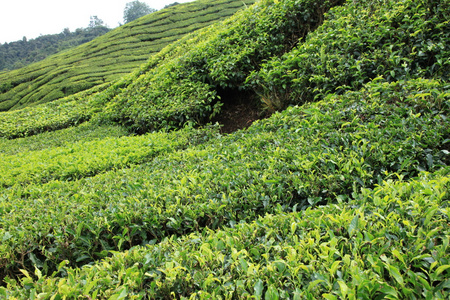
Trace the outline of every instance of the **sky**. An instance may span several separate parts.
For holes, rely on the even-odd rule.
[[[91,16],[96,16],[102,20],[110,28],[114,28],[123,22],[123,14],[126,4],[134,0],[0,0],[0,43],[22,40],[24,36],[28,39],[36,38],[41,35],[61,33],[67,27],[73,32],[78,28],[84,28],[88,27]],[[145,2],[152,8],[159,10],[165,6],[176,2],[181,3],[190,2],[194,0],[140,0],[140,2]]]

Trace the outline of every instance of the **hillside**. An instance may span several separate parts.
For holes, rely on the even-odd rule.
[[[118,80],[52,102],[0,113],[0,276],[0,296],[9,299],[415,299],[448,299],[450,295],[450,192],[450,77],[450,1],[446,0],[348,0],[260,0],[224,20],[191,33],[164,47],[136,70]],[[225,124],[240,123],[226,135],[217,120]],[[246,116],[246,122],[227,118]]]
[[[143,17],[138,20],[122,26],[90,42],[73,49],[56,54],[42,61],[20,69],[0,74],[0,111],[15,109],[33,104],[44,103],[88,89],[97,85],[113,82],[148,60],[151,55],[158,52],[165,46],[186,34],[230,16],[238,10],[255,1],[249,0],[201,0],[193,2],[172,6]]]

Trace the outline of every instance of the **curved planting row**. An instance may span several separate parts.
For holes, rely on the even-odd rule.
[[[447,66],[450,54],[448,42],[449,25],[445,16],[446,1],[435,7],[428,0],[419,6],[413,1],[348,2],[342,6],[340,1],[321,1],[292,0],[288,1],[262,1],[226,21],[201,31],[187,44],[186,53],[180,56],[173,56],[149,68],[147,73],[136,80],[110,102],[99,118],[119,122],[138,132],[143,132],[168,127],[179,127],[188,122],[204,122],[220,110],[220,105],[216,105],[222,90],[243,90],[256,92],[269,110],[276,110],[291,105],[319,99],[330,93],[342,93],[348,90],[357,90],[365,83],[381,75],[387,81],[404,80],[410,78],[437,78],[447,81],[449,75]],[[335,5],[329,14],[324,14]],[[269,56],[274,58],[264,63]]]
[[[151,57],[146,64],[111,84],[100,85],[86,91],[82,92],[51,102],[21,109],[4,112],[0,112],[0,137],[11,139],[15,138],[35,135],[43,132],[57,130],[70,127],[84,122],[94,117],[98,122],[99,116],[95,117],[97,112],[103,110],[106,103],[112,99],[141,75],[145,73],[170,57],[175,57],[186,51],[186,47],[190,47],[192,39],[199,40],[203,36],[197,32],[184,37],[169,45],[159,52]]]
[[[201,136],[205,137],[213,134],[212,130],[197,130],[190,128],[168,133],[160,132],[139,136],[105,137],[99,140],[76,142],[59,147],[48,148],[38,151],[27,151],[10,155],[2,154],[0,149],[0,160],[2,164],[0,168],[0,189],[15,185],[25,185],[31,183],[43,183],[54,180],[75,180],[81,178],[93,176],[108,170],[125,168],[137,164],[141,164],[162,153],[169,153],[197,143]]]
[[[185,299],[237,298],[242,299],[374,299],[380,298],[399,299],[447,299],[450,295],[449,279],[450,273],[449,245],[450,227],[448,223],[450,212],[448,207],[450,180],[448,168],[436,174],[421,174],[419,178],[405,182],[388,181],[373,190],[365,189],[355,194],[355,200],[337,205],[329,205],[294,213],[267,215],[251,222],[244,222],[216,231],[206,230],[179,238],[171,237],[156,245],[149,245],[122,252],[118,252],[98,263],[78,269],[67,267],[68,261],[63,261],[52,275],[44,276],[38,267],[33,271],[22,270],[24,276],[20,283],[11,281],[6,288],[0,288],[0,295],[7,297],[32,298],[35,294],[44,299],[56,297],[103,299],[165,299],[175,297]]]
[[[211,117],[220,112],[220,95],[225,90],[242,90],[256,92],[269,110],[276,110],[291,105],[319,99],[330,93],[341,94],[346,91],[358,89],[365,83],[381,75],[386,81],[403,80],[410,78],[438,78],[447,82],[449,76],[448,24],[445,12],[449,4],[443,0],[436,6],[427,0],[420,5],[411,0],[393,1],[389,0],[374,2],[370,1],[350,2],[342,6],[340,1],[287,0],[283,1],[261,1],[229,19],[192,34],[166,48],[125,80],[114,84],[112,88],[98,95],[101,101],[93,101],[103,109],[94,119],[104,122],[117,122],[138,133],[162,129],[183,127],[187,123],[207,123]],[[14,124],[12,131],[22,130],[22,124]],[[338,6],[326,14],[332,6]],[[317,30],[310,32],[323,23]]]
[[[33,271],[35,264],[45,274],[52,272],[61,261],[69,260],[73,266],[89,263],[106,256],[109,250],[122,250],[138,245],[159,241],[173,234],[186,234],[207,227],[215,228],[234,224],[242,220],[254,220],[258,215],[291,210],[334,201],[346,201],[361,188],[372,187],[397,173],[407,178],[416,176],[420,170],[433,171],[449,164],[448,138],[450,129],[446,121],[450,108],[449,86],[436,82],[420,80],[411,82],[386,83],[376,82],[359,91],[332,97],[318,103],[290,109],[253,125],[249,130],[213,139],[199,146],[157,156],[149,163],[127,169],[112,171],[93,177],[71,182],[52,181],[44,185],[13,186],[0,192],[0,268],[2,277],[20,275],[19,269]]]
[[[0,155],[13,155],[33,151],[38,151],[58,147],[62,147],[79,142],[83,142],[99,140],[109,137],[118,137],[126,136],[130,133],[124,128],[116,125],[95,125],[89,122],[81,124],[81,125],[55,131],[41,133],[38,135],[28,137],[13,139],[0,138]]]
[[[92,97],[100,91],[107,89],[109,85],[102,85],[94,88],[53,102],[11,111],[0,113],[0,137],[10,139],[18,138],[35,135],[44,132],[52,131],[66,128],[80,124],[90,119],[95,112],[100,110],[99,101],[93,101]],[[108,91],[114,90],[113,88],[109,88]]]
[[[216,6],[219,11],[223,5],[228,14],[211,12],[209,16],[210,22],[203,22],[205,16],[201,15],[202,22],[197,23],[196,29],[232,15],[240,9],[245,7],[245,3],[250,4],[254,2],[253,0],[230,0],[225,2],[218,0],[198,0],[193,3],[180,4],[151,14],[113,30],[102,36],[90,42],[73,49],[56,54],[41,61],[20,69],[0,74],[0,111],[20,108],[37,103],[46,103],[93,87],[100,84],[113,82],[142,64],[153,54],[162,49],[161,45],[154,47],[153,44],[167,43],[174,41],[174,38],[180,38],[186,33],[183,22],[171,22],[170,19],[175,15],[184,19],[190,19],[205,8]],[[153,26],[153,22],[162,18],[169,20],[170,24],[157,31],[170,31],[170,35],[174,37],[167,41],[162,40],[157,34],[150,38],[139,39],[148,35],[146,31],[158,26]],[[78,74],[87,74],[83,80],[76,83]],[[128,62],[131,56],[137,59],[132,63]],[[146,49],[146,56],[142,55],[142,49]],[[117,46],[118,41],[128,41]],[[101,61],[95,58],[99,56],[103,57]],[[114,52],[109,51],[116,46]],[[109,61],[108,65],[104,65],[105,61]],[[190,10],[185,12],[185,8]]]
[[[220,99],[218,89],[243,89],[245,80],[252,70],[258,69],[261,62],[268,57],[280,54],[291,49],[296,42],[321,24],[325,12],[335,5],[343,4],[341,0],[326,1],[306,0],[287,0],[285,1],[260,1],[223,22],[202,30],[191,40],[187,42],[186,52],[181,55],[171,56],[157,64],[127,87],[109,103],[100,118],[121,123],[139,132],[149,131],[167,127],[179,127],[192,121],[205,122],[221,108],[214,104]]]

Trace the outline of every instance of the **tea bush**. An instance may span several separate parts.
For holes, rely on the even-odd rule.
[[[78,126],[70,127],[65,129],[49,132],[45,132],[38,135],[28,137],[13,139],[0,138],[0,155],[14,155],[20,153],[49,149],[51,148],[67,146],[77,142],[84,142],[98,140],[110,137],[120,137],[129,135],[128,131],[122,127],[115,125],[110,125],[98,126],[87,122]]]
[[[67,128],[71,126],[75,126],[87,121],[92,117],[93,113],[100,110],[100,106],[99,101],[94,101],[91,97],[109,86],[107,85],[101,85],[89,90],[49,103],[28,107],[22,109],[5,112],[0,112],[0,137],[4,138],[11,139],[35,135],[44,132],[57,130]]]
[[[210,128],[197,130],[190,128],[169,133],[159,132],[141,136],[121,137],[105,137],[100,140],[77,142],[59,147],[46,148],[40,151],[23,152],[12,155],[7,155],[0,153],[0,159],[3,163],[0,167],[0,188],[8,187],[16,184],[21,185],[32,183],[43,183],[53,180],[75,180],[80,178],[93,176],[99,173],[112,169],[125,168],[132,165],[143,163],[162,153],[167,153],[193,145],[199,137],[213,135],[214,129]]]
[[[387,84],[379,80],[359,91],[331,97],[317,103],[288,109],[254,125],[247,130],[221,137],[216,137],[201,145],[170,153],[163,152],[150,162],[127,169],[111,171],[93,177],[71,182],[51,181],[44,185],[13,186],[0,192],[0,236],[3,242],[0,246],[0,269],[4,270],[1,277],[20,275],[19,268],[32,272],[36,264],[44,274],[50,274],[62,260],[69,260],[72,266],[88,263],[106,256],[109,250],[124,250],[137,245],[157,242],[173,234],[181,235],[199,231],[206,227],[215,228],[232,225],[238,222],[254,220],[257,216],[280,211],[289,211],[332,202],[336,200],[346,201],[362,188],[370,188],[397,174],[406,178],[416,177],[420,170],[434,171],[449,164],[448,138],[450,129],[446,121],[449,111],[450,86],[435,81],[419,80]]]
[[[255,71],[247,80],[260,95],[268,108],[272,110],[282,109],[291,104],[297,104],[319,99],[330,93],[342,93],[347,90],[359,89],[363,84],[379,76],[383,76],[388,81],[404,80],[410,78],[434,78],[448,81],[450,77],[450,25],[449,20],[450,2],[446,0],[437,1],[431,0],[369,1],[349,1],[346,5],[334,8],[327,14],[323,26],[308,36],[304,43],[299,43],[296,48],[280,57],[274,57],[266,62],[259,71]]]
[[[43,132],[61,129],[90,120],[96,113],[104,109],[107,102],[123,92],[127,86],[138,79],[142,75],[161,63],[178,56],[185,51],[187,47],[192,48],[193,44],[206,35],[197,33],[182,38],[167,32],[168,38],[165,42],[155,41],[155,46],[159,50],[165,46],[161,51],[151,57],[148,62],[133,72],[112,83],[100,85],[81,93],[61,99],[52,103],[41,105],[31,108],[26,108],[15,111],[0,113],[0,137],[13,138],[33,135]],[[132,129],[137,132],[147,131],[154,129],[182,127],[187,123],[192,123],[210,116],[217,110],[208,105],[210,100],[215,98],[215,93],[209,90],[207,85],[197,82],[186,81],[172,91],[167,89],[167,81],[156,84],[165,85],[161,88],[156,88],[155,94],[162,94],[164,98],[151,110],[146,117],[150,124],[145,123],[141,120]],[[90,50],[89,54],[84,53],[83,64],[90,64],[85,68],[77,69],[73,75],[72,81],[82,79],[93,80],[95,66],[90,66],[93,60],[105,65],[105,52],[117,54],[117,50],[111,50],[108,44],[99,42],[98,44],[85,44]],[[253,3],[253,0],[240,1],[238,6],[236,1],[232,0],[225,3],[200,2],[187,6],[198,15],[198,7],[220,5],[237,10],[245,3]],[[95,77],[101,72],[106,76],[114,76],[118,73],[110,68],[120,68],[120,74],[124,75],[123,65],[117,63],[116,58],[111,67],[95,70]],[[129,109],[136,114],[144,114],[149,109],[141,106],[135,105]],[[117,112],[122,110],[113,104],[111,108],[112,112],[108,119],[116,119]],[[129,52],[121,59],[133,61],[133,52]],[[27,102],[30,95],[20,94],[23,103]],[[73,82],[65,81],[65,91],[71,88]],[[115,30],[109,34],[121,41]],[[144,31],[146,27],[141,28],[140,25],[135,28],[137,32]],[[173,42],[175,37],[180,40],[167,46],[168,41]],[[40,76],[51,72],[46,68]],[[40,90],[37,82],[33,90]],[[102,119],[103,124],[105,118],[96,116],[96,120]],[[148,25],[143,18],[135,22],[143,22]],[[191,16],[191,12],[187,11],[185,17]],[[169,18],[171,14],[167,14],[163,19]],[[141,86],[139,90],[143,92],[144,87]],[[136,51],[144,51],[140,47]],[[25,82],[33,80],[29,77]],[[114,102],[122,103],[122,99]],[[118,31],[122,36],[125,32]],[[58,77],[58,82],[64,80]],[[131,22],[125,26],[132,26]],[[141,94],[140,98],[147,97]],[[211,18],[215,15],[208,14]],[[169,28],[173,33],[174,28]],[[125,43],[129,47],[136,48]],[[170,63],[166,66],[170,69]],[[98,93],[106,88],[104,92]]]
[[[38,296],[44,299],[68,297],[145,299],[163,299],[168,298],[193,299],[230,298],[249,299],[374,299],[380,298],[399,299],[447,299],[450,295],[449,279],[450,274],[449,245],[450,228],[448,224],[450,213],[448,206],[450,182],[449,169],[449,167],[435,174],[421,173],[418,178],[408,181],[386,181],[374,189],[362,189],[350,203],[332,204],[289,214],[266,215],[250,222],[242,222],[220,230],[207,230],[177,238],[173,236],[156,245],[149,245],[122,252],[117,252],[100,262],[77,269],[67,267],[68,261],[61,262],[57,271],[46,277],[37,267],[33,273],[23,270],[24,276],[19,284],[10,280],[6,288],[0,288],[0,295],[7,297],[31,298]]]
[[[222,90],[241,90],[257,92],[269,110],[282,109],[288,105],[317,100],[331,93],[341,94],[348,90],[357,90],[365,83],[381,75],[386,81],[404,80],[411,78],[434,78],[448,81],[448,41],[446,10],[448,3],[444,0],[434,8],[428,0],[422,1],[419,6],[412,0],[396,1],[387,0],[359,2],[351,1],[341,7],[342,1],[289,0],[285,1],[261,1],[229,19],[196,32],[165,48],[125,80],[117,82],[97,97],[103,99],[96,105],[102,109],[94,118],[99,122],[117,122],[138,133],[179,128],[186,124],[207,123],[212,117],[220,112],[220,95]],[[15,131],[22,126],[13,123],[10,127]],[[46,128],[62,128],[61,123]],[[90,113],[83,120],[94,117]]]
[[[448,0],[354,1],[262,0],[228,20],[186,35],[149,58],[148,62],[122,79],[68,98],[37,107],[0,114],[0,154],[3,183],[0,193],[0,298],[23,299],[105,298],[280,299],[382,299],[445,299],[449,297],[449,200],[450,128],[448,121],[450,106],[450,86],[448,78]],[[254,124],[247,129],[223,136],[214,128],[178,130],[188,124],[207,122],[212,115],[220,113],[222,92],[233,91],[258,92],[272,109],[299,103]],[[66,127],[90,120],[76,128],[40,135],[42,131]],[[91,44],[94,56],[113,46]],[[85,129],[93,128],[91,137],[72,143]],[[168,16],[162,13],[155,22],[167,27]],[[37,145],[33,143],[41,136],[56,140]],[[120,137],[126,132],[141,133],[162,130],[145,135]],[[77,72],[77,81],[85,80],[87,73]]]
[[[179,127],[191,122],[206,122],[219,111],[220,106],[215,105],[220,99],[218,92],[220,88],[241,90],[246,88],[244,81],[251,71],[259,68],[260,63],[268,57],[281,54],[289,50],[302,38],[321,24],[324,13],[332,7],[344,3],[340,0],[327,1],[305,0],[287,0],[285,1],[261,1],[224,21],[200,31],[190,40],[186,41],[186,52],[181,55],[167,57],[156,64],[150,63],[146,73],[133,82],[110,102],[100,118],[117,122],[139,132],[144,132],[169,127]]]

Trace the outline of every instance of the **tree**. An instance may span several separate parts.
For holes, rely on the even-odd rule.
[[[174,3],[169,4],[164,7],[164,9],[174,6],[180,4],[178,2],[174,2]]]
[[[144,3],[137,0],[127,3],[125,8],[124,11],[124,23],[128,23],[137,19],[141,17],[156,11],[155,9],[151,8],[145,3]]]
[[[93,28],[103,26],[105,26],[103,20],[100,19],[96,16],[91,16],[90,19],[89,28]]]

